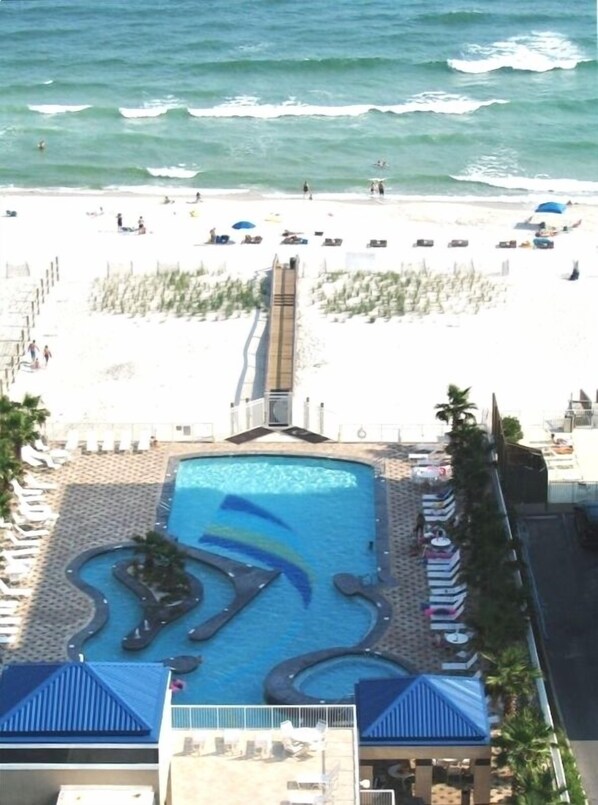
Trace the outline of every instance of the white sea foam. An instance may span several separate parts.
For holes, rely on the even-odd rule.
[[[473,112],[485,106],[509,103],[505,100],[497,99],[477,101],[465,97],[438,92],[420,93],[404,103],[391,105],[356,104],[343,106],[326,106],[302,104],[290,100],[278,105],[257,103],[247,100],[243,102],[227,102],[218,106],[201,109],[197,108],[188,108],[189,115],[200,118],[231,118],[238,117],[270,119],[293,116],[298,117],[357,117],[376,112],[400,115],[418,112],[459,115]]]
[[[159,167],[155,168],[149,167],[146,168],[147,172],[152,176],[156,178],[168,178],[185,179],[194,177],[201,171],[197,170],[193,170],[174,166],[176,167]]]
[[[572,179],[573,178],[554,178],[544,175],[539,175],[534,177],[489,175],[482,172],[472,172],[462,175],[452,175],[451,178],[457,181],[482,184],[498,188],[533,192],[554,193],[565,195],[573,195],[594,194],[598,193],[598,182]]]
[[[167,113],[169,107],[163,105],[150,106],[134,108],[120,107],[119,112],[121,116],[128,119],[147,118],[155,118],[163,115]]]
[[[45,85],[50,85],[54,83],[54,81],[53,79],[49,79],[42,82]]]
[[[42,105],[29,105],[28,110],[42,114],[51,115],[67,113],[76,113],[91,108],[91,105],[71,105],[49,104]]]
[[[503,69],[509,69],[517,71],[544,72],[557,69],[568,70],[574,69],[579,63],[588,60],[573,43],[558,33],[550,32],[534,32],[530,35],[516,36],[504,41],[497,41],[488,46],[470,45],[461,59],[448,59],[447,64],[455,71],[474,74],[481,74]]]

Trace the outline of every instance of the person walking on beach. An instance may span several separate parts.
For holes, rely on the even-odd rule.
[[[378,183],[378,192],[381,197],[384,197],[385,191],[384,184],[382,180],[381,179]]]
[[[47,368],[49,360],[52,356],[52,354],[48,346],[49,345],[45,345],[43,351],[43,355],[45,363],[46,368]]]
[[[117,228],[119,232],[122,230],[123,226],[123,217],[120,211],[117,215]]]
[[[376,184],[373,180],[370,185],[370,194],[372,197],[375,193],[376,189]]]
[[[303,192],[304,198],[311,197],[311,194],[309,185],[307,181],[304,181],[303,190]]]
[[[35,340],[32,340],[28,346],[28,351],[30,355],[31,363],[34,364],[36,360],[38,352],[38,347]]]

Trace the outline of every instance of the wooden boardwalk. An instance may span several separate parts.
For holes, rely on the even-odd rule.
[[[276,263],[272,271],[272,283],[270,311],[266,385],[265,393],[274,392],[291,392],[293,388],[296,309],[296,268]]]

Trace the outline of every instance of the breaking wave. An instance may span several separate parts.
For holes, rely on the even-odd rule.
[[[76,113],[91,108],[91,105],[70,105],[48,104],[42,105],[28,105],[28,110],[42,114],[50,115],[68,113]]]
[[[470,45],[461,59],[450,59],[446,62],[450,68],[458,72],[473,74],[482,74],[504,69],[531,72],[546,72],[557,69],[571,70],[584,61],[588,61],[574,44],[558,33],[548,32],[536,32],[529,35],[513,37],[507,40],[495,42],[488,46]]]
[[[201,171],[177,167],[159,167],[155,168],[151,167],[147,167],[146,170],[153,178],[168,178],[185,179],[194,177]]]

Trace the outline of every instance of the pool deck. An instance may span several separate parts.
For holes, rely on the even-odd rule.
[[[348,444],[254,443],[244,445],[218,444],[161,444],[142,454],[79,455],[50,475],[60,488],[46,496],[60,516],[50,536],[40,540],[42,549],[32,572],[23,585],[34,589],[31,598],[24,600],[19,609],[23,622],[16,644],[2,648],[3,662],[65,659],[69,637],[89,623],[94,613],[90,599],[70,583],[64,569],[83,550],[122,543],[157,526],[156,513],[169,460],[190,455],[255,454],[269,453],[316,456],[366,461],[384,467],[388,517],[388,542],[390,568],[398,584],[384,588],[384,594],[392,606],[392,616],[387,629],[373,648],[393,653],[423,672],[439,672],[448,651],[433,646],[430,631],[419,606],[427,594],[423,565],[408,553],[420,499],[420,489],[412,482],[406,448],[388,444]]]
[[[398,583],[385,587],[384,594],[393,607],[388,628],[373,647],[395,654],[423,672],[439,673],[443,662],[451,657],[450,649],[434,646],[428,625],[419,607],[428,594],[423,565],[409,553],[415,519],[420,507],[421,488],[412,482],[407,447],[390,444],[357,444],[253,443],[243,445],[219,444],[160,444],[142,454],[76,455],[71,462],[47,476],[60,487],[46,496],[60,516],[51,534],[40,541],[42,548],[31,574],[20,586],[32,587],[33,596],[22,600],[18,609],[24,620],[15,645],[0,647],[0,658],[5,662],[66,660],[68,642],[74,633],[89,624],[95,612],[90,599],[69,582],[65,570],[74,557],[86,549],[117,544],[157,526],[156,514],[169,461],[173,458],[194,455],[236,455],[269,453],[326,457],[370,462],[383,471],[388,517],[388,546],[391,570]],[[258,760],[185,756],[179,749],[173,761],[173,781],[177,787],[177,805],[197,803],[198,780],[210,801],[245,802],[247,790],[263,790],[265,764]],[[433,802],[438,805],[458,805],[461,801],[460,790],[438,783],[433,790]],[[281,775],[271,789],[280,795],[293,773],[292,760],[274,764],[269,774]],[[491,803],[507,802],[508,781],[495,770]],[[236,788],[233,777],[240,773],[243,783]],[[397,805],[403,802],[397,788]]]

